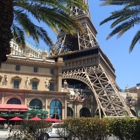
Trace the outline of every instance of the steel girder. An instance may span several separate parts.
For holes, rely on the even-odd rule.
[[[118,92],[117,88],[116,87],[113,83],[109,76],[106,74],[102,66],[100,64],[97,66],[85,67],[81,68],[77,68],[70,70],[64,70],[63,73],[63,79],[76,79],[83,82],[89,86],[93,93],[95,97],[97,104],[98,108],[97,109],[99,112],[100,117],[101,115],[101,111],[102,111],[104,116],[109,117],[124,117],[127,115],[133,117],[133,116],[130,110]]]

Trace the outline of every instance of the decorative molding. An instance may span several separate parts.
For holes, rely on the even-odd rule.
[[[3,63],[10,64],[14,64],[27,66],[31,66],[35,67],[36,65],[36,67],[49,68],[54,68],[55,69],[59,66],[63,66],[64,64],[62,61],[58,62],[60,61],[56,62],[52,59],[51,61],[51,59],[49,60],[44,61],[41,59],[33,58],[35,59],[25,59],[23,56],[23,58],[19,56],[20,57],[16,56],[18,57],[8,57],[8,60],[5,62]]]
[[[45,99],[42,98],[44,97],[40,97],[37,95],[33,96],[35,97],[31,97],[27,98],[27,103],[28,107],[30,103],[33,99],[37,99],[40,100],[42,103],[42,107],[45,106],[46,102],[45,104]]]
[[[65,107],[65,103],[64,102],[60,97],[56,99],[57,98],[53,97],[52,98],[48,100],[48,106],[50,106],[50,105],[53,100],[57,100],[61,102],[63,108],[64,105]]]
[[[21,96],[13,94],[11,95],[10,93],[10,96],[5,96],[4,99],[5,97],[4,104],[7,104],[8,100],[13,99],[11,98],[16,98],[20,100],[21,104],[24,104],[26,102],[22,99],[25,99],[21,97],[23,96]]]
[[[18,76],[15,76],[10,79],[14,80],[18,80],[21,81],[22,79],[22,78]]]

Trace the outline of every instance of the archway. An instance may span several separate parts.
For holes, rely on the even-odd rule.
[[[94,94],[97,104],[99,112],[99,116],[101,117],[101,109],[103,112],[104,116],[113,117],[123,116],[124,117],[126,113],[127,112],[129,116],[132,116],[132,114],[129,109],[122,100],[122,99],[119,94],[117,86],[114,81],[114,79],[111,79],[112,77],[106,73],[106,70],[102,64],[99,64],[97,65],[85,67],[77,67],[77,64],[75,68],[63,70],[62,75],[63,73],[62,78],[65,79],[75,79],[81,81],[87,85],[91,89],[93,94]],[[70,64],[72,63],[68,63],[68,67]]]
[[[81,107],[80,113],[80,117],[90,117],[91,115],[91,114],[88,108],[84,107],[82,109]]]
[[[31,100],[29,104],[30,108],[35,109],[42,109],[42,102],[38,99],[35,99]]]
[[[18,99],[16,98],[12,98],[8,100],[7,103],[8,104],[21,104],[21,101]]]
[[[50,104],[50,115],[52,118],[61,119],[62,119],[62,105],[60,101],[58,100],[53,100]]]
[[[67,107],[67,117],[73,117],[73,110],[69,107]]]

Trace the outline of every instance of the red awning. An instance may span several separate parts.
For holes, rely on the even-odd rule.
[[[20,112],[27,112],[28,111],[28,107],[26,105],[16,104],[0,104],[0,111],[9,111],[13,112],[11,111],[15,112],[17,111]]]

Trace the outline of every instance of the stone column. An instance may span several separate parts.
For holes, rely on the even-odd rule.
[[[57,91],[60,92],[61,92],[62,86],[62,65],[60,64],[63,64],[63,58],[61,58],[59,57],[57,61],[58,71],[57,76],[58,74],[57,81]]]
[[[4,100],[5,98],[4,93],[0,94],[2,95],[1,100],[1,104],[5,104]]]
[[[64,117],[65,118],[67,118],[67,100],[65,96],[65,107],[64,112],[65,110],[64,114],[65,112]]]

